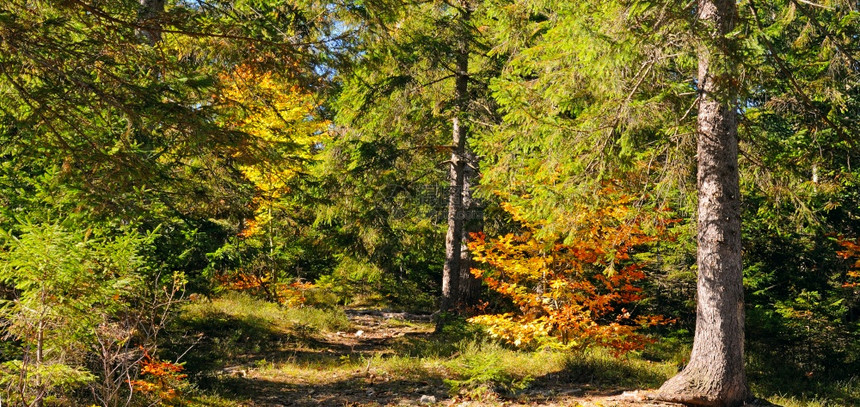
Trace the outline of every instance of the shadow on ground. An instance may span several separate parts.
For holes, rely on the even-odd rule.
[[[202,383],[222,396],[241,402],[251,401],[253,406],[340,406],[363,405],[392,405],[414,403],[422,398],[431,396],[436,400],[442,400],[447,396],[442,376],[428,376],[419,381],[403,380],[396,380],[373,382],[365,378],[355,377],[323,384],[297,384],[280,382],[254,377],[234,377],[214,378],[214,382]]]
[[[667,406],[672,404],[644,403],[628,395],[636,390],[656,388],[667,378],[663,375],[620,359],[587,353],[572,355],[564,361],[560,370],[522,381],[527,386],[512,386],[508,383],[482,383],[452,397],[449,392],[456,374],[444,367],[429,368],[422,365],[424,357],[445,361],[458,356],[457,341],[461,334],[434,335],[430,324],[412,324],[407,321],[389,321],[377,316],[351,315],[352,327],[344,332],[321,332],[301,326],[273,323],[264,319],[216,312],[207,314],[205,318],[183,320],[178,327],[184,334],[171,351],[179,353],[194,345],[184,358],[190,379],[203,393],[214,394],[232,406],[368,406],[418,405],[421,399],[438,402],[469,401],[472,406],[500,405],[513,406],[535,405],[550,406]],[[398,367],[394,371],[371,369],[370,361],[388,360],[390,356]],[[502,381],[524,380],[505,376]]]
[[[238,317],[223,313],[211,313],[205,318],[180,321],[181,325],[174,328],[173,337],[182,339],[175,340],[168,351],[172,354],[184,354],[183,360],[188,373],[193,376],[205,372],[211,372],[230,367],[250,365],[259,360],[279,361],[289,357],[295,357],[286,349],[298,349],[323,350],[328,349],[331,345],[317,339],[316,331],[298,329],[287,332],[274,326],[265,320],[253,317]]]

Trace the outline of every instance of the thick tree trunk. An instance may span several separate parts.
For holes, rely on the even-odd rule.
[[[463,277],[463,240],[466,215],[463,202],[465,173],[468,159],[466,152],[467,129],[462,120],[464,114],[467,110],[468,102],[468,88],[469,34],[467,30],[470,17],[469,6],[463,2],[461,10],[461,31],[459,35],[456,53],[455,67],[456,71],[455,86],[455,107],[452,120],[452,149],[450,161],[449,178],[448,229],[446,235],[446,257],[443,269],[441,312],[447,312],[457,309],[461,304],[461,295],[460,282]]]
[[[694,405],[715,406],[732,406],[742,404],[749,396],[744,369],[744,310],[742,277],[740,199],[738,164],[737,118],[736,93],[730,59],[726,54],[728,42],[724,36],[734,28],[736,16],[735,0],[699,0],[699,18],[711,32],[709,44],[700,47],[698,81],[699,86],[698,137],[697,145],[698,165],[698,248],[697,319],[693,347],[689,363],[680,373],[668,381],[659,389],[657,398]]]

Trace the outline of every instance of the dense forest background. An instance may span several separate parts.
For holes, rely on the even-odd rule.
[[[430,315],[435,335],[480,337],[506,351],[578,354],[606,347],[613,356],[683,364],[696,324],[696,124],[700,98],[696,56],[709,42],[695,2],[498,0],[405,1],[141,0],[6,0],[0,6],[0,321],[0,400],[10,406],[206,404],[207,377],[182,374],[206,366],[206,338],[192,338],[186,325],[200,303],[231,299],[274,311],[372,309]],[[860,388],[860,96],[860,2],[841,0],[743,0],[736,2],[737,20],[721,49],[733,66],[726,80],[738,118],[747,375],[757,396],[789,395],[800,405],[856,405]],[[451,383],[456,393],[481,372],[480,362]],[[488,380],[517,382],[498,372]]]

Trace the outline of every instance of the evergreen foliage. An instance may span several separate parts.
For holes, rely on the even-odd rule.
[[[731,31],[721,36],[699,14],[704,3],[644,0],[558,2],[547,0],[314,1],[234,0],[5,1],[0,4],[0,332],[0,400],[17,405],[179,403],[191,388],[175,359],[185,352],[160,334],[181,299],[242,290],[292,311],[313,315],[312,307],[367,306],[429,313],[439,310],[439,335],[458,326],[445,311],[456,311],[503,340],[522,346],[654,352],[645,342],[673,347],[690,339],[696,327],[697,235],[697,141],[703,98],[731,107],[738,120],[747,372],[753,391],[782,393],[771,377],[797,377],[800,391],[820,391],[820,383],[852,379],[860,368],[860,189],[860,4],[845,0],[738,0]],[[479,303],[449,305],[443,277],[452,264],[450,247],[469,247],[462,263],[483,279]],[[518,391],[530,383],[498,370],[478,373],[496,357],[476,355],[454,385],[477,389],[498,376]],[[723,94],[704,95],[697,63],[708,54],[720,56],[708,62]],[[453,217],[462,216],[461,236],[445,236]]]

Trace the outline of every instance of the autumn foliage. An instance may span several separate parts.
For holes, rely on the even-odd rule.
[[[154,398],[158,399],[161,404],[169,404],[177,400],[182,388],[188,384],[185,381],[187,375],[183,373],[183,366],[175,363],[163,361],[151,356],[148,351],[144,350],[144,358],[141,363],[141,379],[129,381],[129,384],[137,391]]]
[[[647,214],[634,210],[630,199],[607,189],[607,196],[614,197],[597,209],[583,209],[577,220],[577,230],[564,240],[551,234],[547,236],[539,233],[543,225],[525,223],[523,232],[489,239],[482,234],[475,235],[469,246],[476,261],[487,266],[471,270],[491,289],[510,299],[516,308],[513,312],[473,317],[469,321],[486,326],[491,334],[518,346],[529,345],[575,348],[583,348],[594,345],[608,347],[620,353],[641,348],[648,340],[636,331],[641,328],[666,323],[662,316],[637,314],[635,305],[642,297],[642,289],[639,284],[645,277],[642,264],[634,259],[635,248],[653,243],[666,229],[670,222],[660,212]],[[517,220],[524,222],[518,208],[506,203],[503,208]],[[648,233],[643,226],[649,224]]]
[[[261,295],[268,299],[287,306],[300,306],[305,304],[306,300],[306,293],[310,290],[314,289],[315,285],[311,283],[295,281],[290,283],[274,281],[272,273],[267,272],[260,275],[240,271],[232,274],[223,274],[216,276],[221,289],[236,291],[244,291],[258,295]]]
[[[846,274],[846,278],[842,285],[845,288],[853,288],[860,287],[860,244],[857,239],[853,240],[841,238],[837,241],[844,249],[836,253],[844,259],[853,259],[855,260],[850,269]]]
[[[316,117],[319,106],[313,94],[287,79],[269,72],[257,70],[250,66],[242,65],[230,72],[222,74],[221,80],[229,84],[218,98],[223,110],[224,126],[248,135],[249,150],[257,153],[256,158],[236,151],[233,155],[242,174],[254,187],[253,205],[255,209],[254,217],[245,223],[239,233],[242,238],[274,234],[273,223],[279,211],[289,211],[281,200],[292,192],[290,183],[306,170],[305,166],[312,158],[316,148],[328,138],[327,132],[330,122]]]
[[[302,164],[311,158],[315,144],[325,141],[329,122],[316,119],[318,104],[313,94],[287,79],[265,71],[260,71],[250,66],[242,65],[230,72],[221,74],[221,80],[228,84],[218,98],[223,110],[223,125],[231,129],[243,132],[249,136],[247,142],[253,145],[250,151],[256,151],[262,157],[246,157],[238,152],[233,155],[240,163],[239,169],[256,187],[258,195],[255,200],[258,205],[262,205],[289,192],[288,182],[303,170]],[[256,225],[249,225],[247,233],[254,233]],[[258,158],[278,159],[274,163]]]

